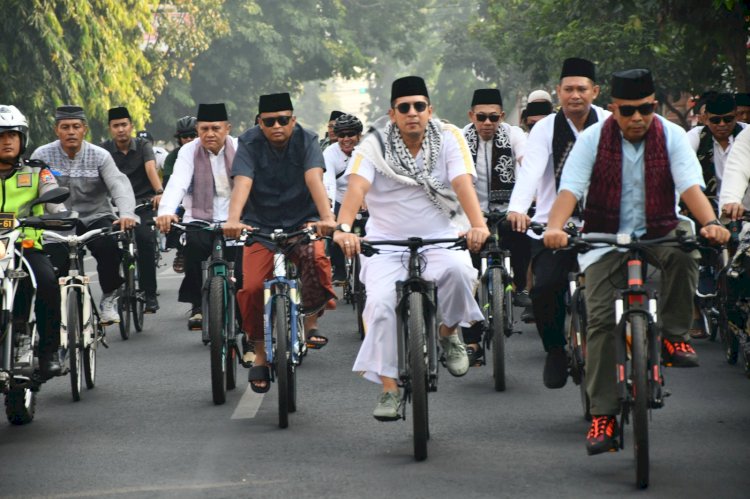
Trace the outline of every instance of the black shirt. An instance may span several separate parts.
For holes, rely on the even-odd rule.
[[[243,222],[265,231],[277,229],[294,230],[306,222],[319,220],[319,215],[305,180],[305,172],[313,168],[325,169],[324,159],[316,135],[297,124],[287,145],[282,151],[272,147],[257,125],[240,135],[238,142],[238,149],[232,165],[232,176],[244,176],[253,179],[251,192],[243,212]]]
[[[101,144],[101,147],[108,151],[113,158],[119,170],[129,178],[137,201],[142,199],[151,197],[156,194],[146,173],[145,167],[145,163],[151,160],[155,161],[155,157],[152,146],[149,142],[144,139],[136,137],[137,138],[131,138],[129,151],[125,154],[118,150],[117,146],[113,139],[109,139]]]

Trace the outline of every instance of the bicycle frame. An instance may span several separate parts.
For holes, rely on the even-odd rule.
[[[202,310],[209,310],[208,303],[208,288],[212,277],[221,277],[225,287],[225,324],[228,337],[232,342],[235,337],[235,321],[231,319],[235,317],[235,303],[234,298],[235,294],[234,279],[234,262],[226,260],[224,255],[226,242],[221,229],[221,224],[216,224],[211,230],[213,234],[211,258],[202,262],[201,266],[202,272]],[[207,314],[204,314],[202,325],[202,338],[205,343],[209,341]]]
[[[297,318],[300,313],[300,295],[296,275],[289,272],[286,256],[281,248],[277,246],[273,259],[273,277],[264,282],[264,336],[267,357],[269,364],[274,363],[274,357],[272,330],[273,320],[273,305],[277,299],[288,299],[290,306],[291,351],[293,364],[299,365],[300,354],[298,350],[299,338],[299,331]]]

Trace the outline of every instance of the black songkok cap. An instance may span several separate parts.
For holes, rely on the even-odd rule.
[[[537,101],[528,103],[526,109],[526,116],[544,116],[548,115],[552,113],[552,104],[547,101]]]
[[[733,95],[728,93],[719,93],[708,98],[706,102],[706,112],[719,115],[722,115],[733,112],[736,108],[736,103]]]
[[[278,94],[261,95],[259,99],[259,113],[286,111],[293,111],[293,106],[289,93],[276,93]]]
[[[208,122],[215,122],[228,121],[228,116],[225,104],[223,103],[216,103],[212,104],[199,104],[197,114],[197,121]]]
[[[86,117],[82,107],[78,106],[70,105],[66,105],[57,107],[55,115],[55,122],[70,119],[78,119],[86,121]]]
[[[502,106],[503,105],[500,91],[497,89],[478,89],[474,91],[471,106],[472,107],[483,104],[496,105]]]
[[[393,81],[390,100],[392,104],[397,99],[401,97],[419,95],[427,97],[429,100],[429,97],[426,85],[423,79],[417,76],[406,76]]]
[[[130,120],[131,118],[130,114],[127,108],[122,106],[118,107],[110,108],[108,112],[108,121],[120,119],[124,119],[126,118]]]
[[[655,89],[651,72],[647,69],[631,69],[629,70],[620,71],[612,73],[612,87],[611,94],[613,98],[632,100],[638,100],[649,96],[655,93]]]
[[[329,121],[334,121],[339,117],[345,114],[344,112],[336,110],[335,110],[330,113]]]
[[[595,67],[594,63],[586,59],[578,58],[569,58],[564,60],[560,78],[561,80],[566,77],[577,76],[586,77],[596,82],[595,71]]]
[[[737,106],[750,106],[750,93],[739,93],[735,94],[735,101]]]

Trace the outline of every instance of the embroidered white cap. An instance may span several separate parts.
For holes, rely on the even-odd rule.
[[[535,90],[528,95],[527,102],[542,101],[542,100],[547,101],[551,103],[552,99],[549,93],[543,90]]]

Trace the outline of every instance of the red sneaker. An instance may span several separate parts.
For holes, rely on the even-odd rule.
[[[606,452],[616,452],[618,449],[618,444],[617,437],[619,432],[616,418],[613,416],[592,416],[592,421],[590,429],[587,435],[587,440],[586,447],[589,455],[594,455]]]

